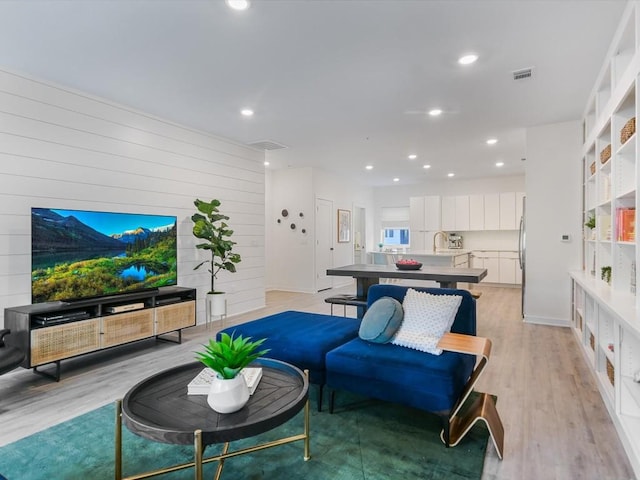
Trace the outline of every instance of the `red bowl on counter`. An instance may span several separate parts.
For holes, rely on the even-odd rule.
[[[419,263],[402,263],[396,262],[396,268],[399,270],[418,270],[422,268],[423,264],[418,262]]]

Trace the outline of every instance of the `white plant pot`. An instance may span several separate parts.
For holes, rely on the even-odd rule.
[[[207,293],[207,299],[209,311],[211,316],[221,316],[226,315],[226,301],[227,297],[225,293]]]
[[[249,390],[243,375],[238,374],[234,379],[222,379],[216,376],[212,381],[207,400],[210,407],[218,413],[232,413],[242,409],[249,399]]]

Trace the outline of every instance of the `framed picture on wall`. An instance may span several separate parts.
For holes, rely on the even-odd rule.
[[[338,225],[338,243],[346,243],[350,242],[351,232],[351,211],[347,210],[338,209],[337,221]]]

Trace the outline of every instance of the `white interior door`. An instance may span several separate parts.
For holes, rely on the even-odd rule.
[[[326,275],[326,270],[333,267],[334,232],[333,211],[333,205],[332,201],[318,198],[316,201],[316,216],[315,220],[316,242],[315,256],[316,260],[316,290],[319,291],[332,288],[333,284],[333,278]]]
[[[356,264],[367,263],[367,259],[365,239],[366,235],[366,211],[364,207],[353,206],[353,227],[354,237],[353,241],[354,249],[354,263]]]

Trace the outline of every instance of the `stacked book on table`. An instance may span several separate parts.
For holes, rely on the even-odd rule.
[[[188,385],[188,395],[205,395],[209,393],[210,386],[216,375],[214,371],[207,367],[202,370]],[[258,367],[246,367],[239,373],[244,377],[248,387],[250,395],[254,393],[262,376],[262,368]]]

